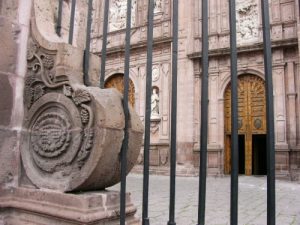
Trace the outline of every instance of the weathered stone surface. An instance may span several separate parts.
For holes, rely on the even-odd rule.
[[[13,88],[11,84],[10,83],[9,78],[6,74],[2,74],[0,71],[0,88],[2,96],[0,99],[0,126],[9,126],[10,124],[13,107]]]
[[[19,31],[18,26],[11,21],[4,17],[0,15],[0,33],[1,37],[0,46],[1,51],[0,60],[0,72],[10,73],[14,73],[16,68],[17,49],[18,47],[16,40],[18,31]]]
[[[3,189],[11,187],[16,185],[18,180],[18,168],[19,168],[18,164],[19,164],[17,148],[17,144],[19,136],[17,132],[1,128],[3,129],[0,129],[0,162],[0,193],[2,188]]]
[[[17,188],[6,191],[0,192],[0,208],[6,208],[6,210],[1,214],[0,223],[15,225],[48,225],[52,224],[59,225],[84,225],[88,224],[103,225],[119,225],[119,206],[120,196],[118,192],[112,191],[103,191],[72,194],[66,194],[57,192],[32,189]],[[132,203],[130,194],[127,194],[126,213],[127,219],[126,221],[128,225],[138,225],[141,223],[134,216],[136,209]]]

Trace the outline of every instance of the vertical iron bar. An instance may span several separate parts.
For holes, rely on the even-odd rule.
[[[143,206],[142,225],[149,225],[148,208],[149,181],[149,157],[150,137],[150,133],[151,101],[152,79],[152,70],[153,54],[152,56],[153,50],[153,29],[154,7],[154,0],[148,0],[148,17],[147,40],[147,66],[146,89],[146,94],[145,117],[145,125],[144,148],[144,165],[143,188]]]
[[[109,0],[105,0],[104,13],[103,33],[102,49],[101,54],[101,67],[100,84],[100,88],[104,88],[105,71],[106,59],[107,41],[108,26],[108,22],[109,4]]]
[[[59,0],[58,11],[58,17],[57,21],[56,32],[58,36],[61,36],[61,31],[62,25],[61,27],[62,23],[62,12],[63,4],[63,0]]]
[[[238,159],[239,161],[238,154],[238,97],[237,88],[238,84],[237,73],[237,51],[236,28],[236,11],[235,0],[230,0],[229,3],[230,3],[229,7],[230,13],[230,38],[231,60],[231,130],[231,166],[232,164],[231,173],[231,200],[230,217],[231,225],[238,225],[238,164]]]
[[[88,86],[90,85],[89,78],[89,69],[90,51],[90,45],[91,33],[92,15],[93,0],[89,0],[88,5],[88,16],[87,20],[86,37],[86,44],[84,54],[84,83],[87,87]]]
[[[128,137],[129,111],[128,101],[129,83],[130,51],[131,17],[131,8],[132,2],[131,0],[127,0],[127,10],[126,27],[125,48],[124,83],[124,94],[123,103],[125,119],[124,137],[122,145],[121,154],[121,181],[120,204],[120,225],[125,225],[126,217],[126,181],[127,161]]]
[[[76,1],[77,0],[72,0],[71,10],[70,23],[69,37],[69,41],[68,43],[72,45],[73,43],[73,37],[74,29],[75,17]]]
[[[207,162],[207,141],[208,123],[207,125],[208,117],[208,74],[209,60],[208,53],[209,49],[208,34],[208,0],[202,0],[202,73],[201,96],[201,122],[200,153],[200,163],[199,191],[198,214],[198,225],[205,225],[205,213],[206,191],[206,184]]]
[[[170,191],[169,214],[169,218],[168,225],[176,225],[175,220],[175,196],[176,174],[176,152],[177,154],[176,146],[177,138],[176,140],[177,132],[177,72],[178,50],[178,0],[173,0],[173,37],[172,44],[173,42],[172,49],[172,83],[171,118],[171,149],[170,182]]]
[[[268,0],[261,0],[262,10],[263,33],[264,47],[264,60],[265,76],[266,96],[267,102],[266,106],[267,112],[267,225],[275,225],[275,164],[275,154],[274,131],[274,117],[273,94],[272,71],[272,60],[271,43],[270,32],[269,9],[269,5]]]

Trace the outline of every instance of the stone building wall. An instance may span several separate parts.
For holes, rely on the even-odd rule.
[[[31,9],[31,1],[24,1],[20,2],[15,0],[9,1],[0,0],[0,34],[1,38],[0,45],[1,52],[0,61],[0,88],[1,92],[0,105],[0,176],[0,189],[8,188],[17,186],[19,181],[20,165],[20,153],[19,149],[20,143],[20,138],[22,130],[23,110],[23,94],[24,78],[26,71],[26,62],[27,40],[29,29],[29,21]]]
[[[290,173],[292,168],[299,168],[300,125],[299,114],[299,72],[298,27],[299,21],[297,0],[271,0],[270,4],[271,28],[273,55],[273,67],[276,157],[278,174],[284,176]],[[177,160],[179,171],[183,174],[196,172],[199,161],[201,70],[200,66],[201,58],[201,5],[199,1],[193,0],[179,1],[179,50],[178,81]],[[210,0],[209,5],[209,44],[210,54],[209,77],[209,128],[208,139],[209,149],[208,160],[209,172],[215,174],[224,174],[224,91],[230,81],[229,16],[228,1],[218,0]],[[166,153],[169,149],[170,122],[169,124],[170,106],[166,107],[171,97],[171,59],[172,39],[171,15],[172,1],[163,0],[158,2],[163,7],[155,12],[154,31],[154,72],[159,67],[160,74],[165,75],[167,82],[158,80],[153,82],[153,86],[157,85],[163,93],[164,99],[161,99],[160,104],[164,111],[159,122],[158,135],[156,135],[154,122],[151,128],[153,132],[151,138],[151,165],[159,166],[155,170],[161,172]],[[239,75],[251,74],[264,79],[261,10],[260,0],[237,0],[237,11],[238,67]],[[131,71],[130,76],[136,88],[136,109],[143,120],[145,97],[144,97],[146,57],[146,29],[147,1],[137,1],[133,13],[134,21],[131,39],[132,46],[131,55]],[[108,64],[106,74],[106,80],[115,73],[123,73],[125,31],[124,26],[110,32],[108,38]],[[96,23],[93,44],[94,52],[100,52],[102,44],[101,39],[103,16],[101,1],[95,1],[95,19]],[[111,1],[111,5],[116,6],[115,2],[123,2],[119,1]],[[110,13],[117,11],[114,9],[110,9]],[[110,17],[110,25],[114,17]],[[165,145],[164,149],[158,145]]]

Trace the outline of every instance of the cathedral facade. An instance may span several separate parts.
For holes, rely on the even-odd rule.
[[[290,177],[298,172],[300,165],[300,119],[299,115],[300,105],[299,96],[300,88],[299,65],[299,17],[298,2],[294,0],[271,0],[270,5],[270,12],[273,64],[275,144],[277,176]],[[239,166],[241,174],[252,175],[266,174],[266,118],[265,79],[263,57],[261,6],[259,0],[238,0],[236,5],[238,52],[239,152]],[[201,83],[201,1],[191,0],[179,1],[179,44],[178,77],[177,160],[179,173],[185,174],[194,173],[198,170],[199,158]],[[230,129],[230,116],[231,112],[230,95],[229,2],[220,0],[209,0],[209,108],[208,129],[208,170],[210,174],[230,174]],[[172,26],[172,1],[166,0],[156,0],[154,11],[154,45],[152,74],[153,78],[152,85],[159,98],[156,115],[151,117],[151,136],[150,163],[154,171],[164,171],[168,166],[170,146],[170,122]],[[147,0],[134,0],[132,6],[132,19],[130,76],[131,82],[130,100],[143,122],[145,113],[145,100],[147,20]],[[126,0],[111,0],[109,11],[109,30],[107,46],[108,50],[107,56],[106,87],[116,87],[121,91],[122,78],[124,71],[124,52],[126,8]],[[103,12],[103,1],[95,1],[93,40],[93,51],[100,54],[102,42]],[[140,163],[142,164],[142,149]]]

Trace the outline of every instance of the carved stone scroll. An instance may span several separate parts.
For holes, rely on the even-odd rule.
[[[22,158],[24,168],[29,179],[38,187],[65,191],[103,189],[116,183],[120,180],[119,156],[124,134],[124,116],[121,95],[112,89],[102,90],[98,88],[84,86],[79,84],[72,83],[68,76],[56,72],[55,68],[57,55],[62,54],[58,51],[47,50],[40,46],[35,40],[31,39],[29,43],[27,58],[28,68],[25,84],[25,93],[24,103],[26,107],[24,126],[26,130],[23,135]],[[128,164],[128,171],[132,168],[138,156],[142,140],[143,127],[138,117],[131,109],[130,118]]]

